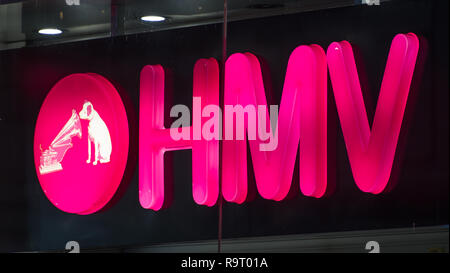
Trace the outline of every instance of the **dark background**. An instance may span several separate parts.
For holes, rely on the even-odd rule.
[[[216,24],[190,28],[47,46],[0,51],[0,251],[49,250],[63,249],[67,241],[74,240],[79,242],[82,248],[95,248],[144,245],[169,242],[216,239],[218,231],[218,205],[211,208],[196,205],[191,194],[191,154],[189,150],[168,153],[167,162],[173,161],[172,169],[166,164],[167,176],[173,178],[173,202],[167,209],[157,212],[141,208],[138,201],[137,140],[137,122],[140,69],[147,64],[161,64],[166,68],[167,82],[166,117],[171,106],[180,103],[192,106],[192,73],[195,60],[212,56],[220,61],[222,25]],[[414,32],[421,37],[421,50],[407,107],[391,183],[394,187],[384,194],[374,195],[361,192],[354,183],[351,172],[329,82],[329,178],[334,190],[328,197],[320,199],[305,197],[298,192],[298,168],[295,172],[290,197],[280,202],[266,200],[250,193],[249,202],[242,205],[223,203],[223,238],[256,236],[439,225],[448,224],[449,141],[448,30],[448,1],[393,1],[377,6],[356,6],[228,23],[228,54],[250,51],[260,58],[270,103],[279,103],[288,57],[298,45],[316,43],[326,49],[331,42],[345,40],[351,42],[354,48],[370,122],[373,116],[391,40],[398,33]],[[119,89],[127,109],[131,130],[129,164],[119,192],[108,208],[96,214],[84,216],[67,214],[54,207],[47,199],[39,186],[33,162],[33,142],[34,128],[40,106],[51,87],[62,77],[78,72],[94,72],[105,76]]]

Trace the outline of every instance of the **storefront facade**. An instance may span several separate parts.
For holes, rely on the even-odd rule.
[[[1,23],[20,5],[23,38],[12,42],[5,36],[0,53],[0,132],[2,176],[0,190],[2,225],[0,236],[0,250],[6,252],[39,251],[64,251],[67,242],[74,241],[85,251],[174,252],[215,252],[219,249],[225,252],[370,252],[367,242],[374,241],[386,252],[448,252],[448,127],[448,3],[444,1],[394,1],[371,4],[340,1],[319,1],[315,4],[302,1],[247,1],[227,3],[227,21],[224,25],[222,0],[209,7],[207,1],[195,1],[185,7],[145,4],[141,1],[95,4],[84,3],[44,3],[40,1],[5,3]],[[225,110],[232,84],[244,94],[253,92],[249,86],[261,87],[268,105],[278,105],[280,122],[284,108],[294,111],[285,128],[300,125],[297,145],[288,146],[277,162],[256,167],[260,158],[247,140],[184,140],[179,142],[169,139],[169,128],[180,115],[171,115],[172,106],[184,104],[191,113],[192,132],[195,126],[194,99],[198,97]],[[311,83],[312,96],[302,95],[298,109],[281,103],[289,90],[290,78],[296,91]],[[60,37],[36,34],[40,28],[59,25],[63,32]],[[357,151],[358,141],[375,144],[373,158]],[[240,63],[231,66],[233,57],[252,56],[248,70]],[[99,28],[81,32],[79,13],[85,11],[87,24]],[[143,15],[159,15],[167,19],[160,22],[140,22]],[[285,131],[280,127],[277,150],[282,148]],[[249,85],[241,85],[247,72],[252,76]],[[333,55],[334,46],[342,46],[342,55]],[[397,90],[407,95],[385,98]],[[383,134],[378,146],[371,135]],[[298,66],[294,66],[295,52],[300,52]],[[353,96],[342,98],[347,86]],[[108,23],[108,33],[100,27]],[[203,126],[208,118],[200,117]]]

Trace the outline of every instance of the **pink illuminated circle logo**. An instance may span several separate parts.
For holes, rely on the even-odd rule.
[[[40,110],[36,124],[34,140],[34,158],[37,175],[41,186],[46,196],[56,207],[65,212],[79,214],[91,214],[103,208],[113,196],[121,182],[127,161],[129,142],[129,135],[128,122],[125,108],[119,95],[113,85],[100,75],[89,73],[85,74],[73,74],[66,77],[57,82],[48,94]]]

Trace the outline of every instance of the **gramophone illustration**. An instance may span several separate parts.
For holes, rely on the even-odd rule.
[[[88,131],[88,158],[86,162],[87,164],[91,163],[91,143],[94,147],[94,159],[92,164],[97,166],[98,162],[105,163],[110,162],[110,157],[112,150],[111,139],[108,128],[105,123],[101,118],[97,111],[95,111],[91,102],[85,101],[83,108],[78,115],[75,109],[73,109],[71,117],[64,126],[52,142],[47,150],[41,151],[39,171],[41,175],[63,170],[61,163],[68,149],[73,148],[72,138],[76,136],[81,139],[82,135],[82,128],[80,119],[89,120]]]
[[[81,140],[82,132],[81,121],[75,109],[73,109],[71,118],[67,122],[52,142],[47,150],[41,152],[39,170],[41,175],[58,171],[62,170],[61,162],[63,159],[68,149],[70,149],[73,145],[71,140],[74,136],[78,136]]]

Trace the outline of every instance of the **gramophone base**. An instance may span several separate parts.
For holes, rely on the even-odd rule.
[[[60,163],[53,163],[55,164],[44,166],[42,164],[39,168],[40,174],[42,175],[50,173],[59,171],[63,169]]]

